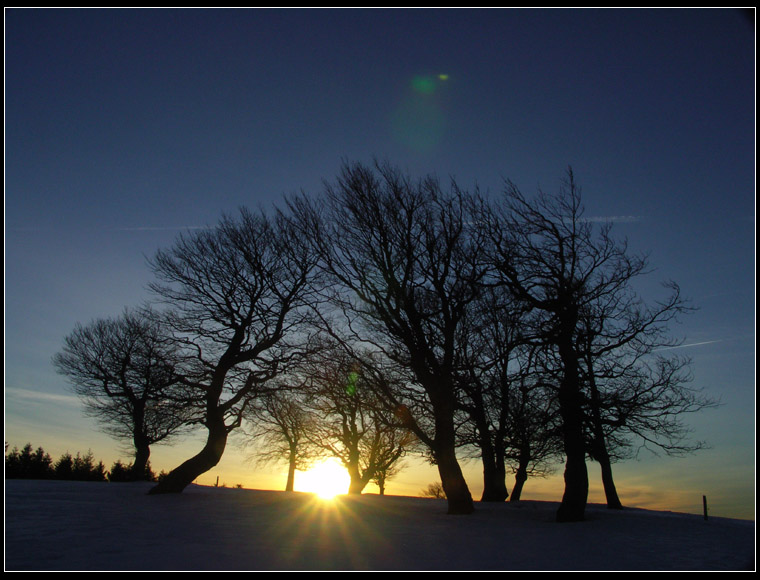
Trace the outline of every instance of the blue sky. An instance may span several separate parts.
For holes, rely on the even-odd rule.
[[[700,309],[673,329],[694,361],[694,381],[724,405],[688,419],[696,438],[707,440],[713,448],[686,459],[642,458],[616,467],[623,503],[697,512],[706,493],[716,515],[754,517],[755,413],[755,18],[737,10],[532,10],[528,9],[430,10],[13,10],[5,10],[5,440],[20,447],[29,440],[56,455],[90,449],[107,463],[124,454],[86,418],[49,361],[76,323],[116,314],[146,298],[146,256],[169,244],[182,229],[205,226],[242,205],[267,207],[294,191],[319,192],[345,159],[368,162],[377,156],[417,176],[433,173],[497,195],[506,177],[527,193],[556,190],[568,165],[582,186],[587,215],[618,219],[614,231],[627,237],[633,250],[650,252],[654,273],[641,282],[646,298],[657,298],[659,281],[673,278]],[[239,458],[246,453],[231,447],[212,477],[246,485],[282,487],[275,469],[271,480]],[[154,449],[154,467],[169,469],[198,450],[192,437],[180,446]],[[397,491],[415,495],[436,473],[411,467],[398,478]],[[525,486],[525,497],[561,498],[560,476]],[[468,467],[471,487],[479,495],[480,473],[477,464]]]

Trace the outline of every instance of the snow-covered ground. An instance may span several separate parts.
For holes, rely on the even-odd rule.
[[[327,570],[507,570],[511,571],[566,570],[755,570],[755,522],[684,514],[630,509],[614,512],[597,505],[588,505],[586,522],[558,524],[553,521],[557,503],[528,501],[518,503],[478,504],[476,513],[466,516],[447,516],[445,500],[369,495],[321,500],[310,494],[192,486],[179,495],[148,496],[149,484],[132,484],[9,480],[5,482],[5,570],[136,571]]]

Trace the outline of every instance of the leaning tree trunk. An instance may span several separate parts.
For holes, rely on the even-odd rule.
[[[510,502],[515,502],[520,501],[521,495],[524,485],[528,478],[526,470],[521,467],[515,472],[515,482],[510,499]]]
[[[516,502],[520,500],[524,485],[528,478],[528,467],[530,460],[530,452],[529,445],[524,445],[520,452],[517,469],[515,473],[515,483],[510,500]]]
[[[566,522],[583,521],[588,495],[588,474],[585,459],[585,444],[578,364],[572,345],[572,332],[566,334],[559,342],[559,353],[562,360],[564,373],[559,388],[559,401],[566,460],[564,476],[565,488],[561,504],[555,517],[558,522]]]
[[[587,361],[589,369],[588,375],[590,380],[590,384],[594,433],[593,446],[593,457],[600,464],[602,480],[608,509],[624,509],[619,498],[613,478],[611,460],[607,448],[602,422],[600,406],[601,405],[599,393],[594,376],[591,360]]]
[[[180,493],[199,476],[208,471],[218,464],[225,450],[228,434],[228,430],[221,416],[207,423],[208,434],[205,446],[199,453],[173,470],[154,487],[150,490],[149,494]]]
[[[618,496],[612,473],[611,461],[606,449],[595,452],[595,459],[599,462],[601,470],[601,475],[608,509],[623,509],[623,506]]]
[[[442,485],[447,498],[449,514],[471,514],[474,510],[473,500],[460,466],[456,457],[453,416],[443,418],[439,417],[436,421],[436,434],[434,454],[437,464]]]
[[[439,472],[442,484],[448,503],[448,513],[456,515],[459,514],[471,514],[474,510],[474,506],[472,498],[459,464],[454,454],[453,450],[449,451],[436,453]]]

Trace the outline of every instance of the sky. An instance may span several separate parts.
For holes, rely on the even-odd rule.
[[[556,192],[568,166],[581,186],[587,215],[613,220],[616,235],[627,238],[632,252],[649,252],[653,272],[639,283],[645,300],[665,297],[659,282],[674,279],[697,309],[672,330],[684,342],[678,354],[691,356],[694,384],[723,405],[686,419],[695,439],[708,441],[710,448],[683,459],[644,454],[614,467],[623,504],[691,512],[701,511],[704,494],[715,516],[755,518],[755,13],[730,9],[5,9],[5,19],[5,351],[5,441],[11,446],[40,445],[53,456],[90,450],[107,465],[128,456],[122,445],[102,434],[50,362],[76,324],[111,316],[148,298],[146,257],[170,245],[180,232],[211,225],[241,206],[270,208],[295,191],[319,194],[345,161],[385,160],[416,177],[432,174],[498,196],[508,178],[525,193]],[[232,442],[219,465],[198,481],[273,490],[284,487],[284,466],[256,467],[242,442]],[[438,477],[433,467],[412,460],[387,492],[414,496]],[[154,446],[152,464],[156,470],[171,469],[200,450],[202,432],[170,447]],[[558,500],[562,492],[561,467],[553,477],[526,483],[524,498]],[[477,462],[464,465],[475,498],[483,490]],[[590,464],[591,501],[601,501],[598,467]]]

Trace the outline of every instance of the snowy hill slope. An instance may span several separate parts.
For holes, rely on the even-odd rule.
[[[549,502],[478,504],[476,513],[468,516],[447,516],[445,500],[367,495],[356,497],[342,496],[330,502],[308,494],[192,486],[179,495],[147,496],[150,484],[132,484],[10,480],[5,482],[5,570],[19,570],[177,570],[527,570],[752,570],[755,566],[755,521],[736,520],[635,509],[612,511],[597,505],[589,505],[585,522],[559,525],[553,521],[556,504]]]

